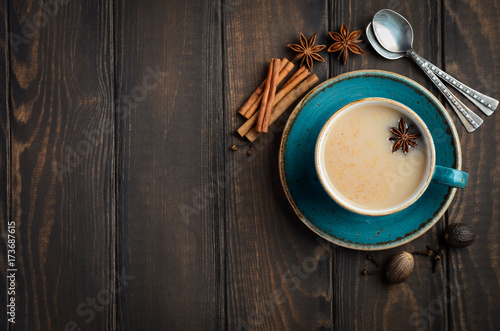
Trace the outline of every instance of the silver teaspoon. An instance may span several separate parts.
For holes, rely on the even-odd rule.
[[[405,54],[407,53],[401,53],[391,52],[382,47],[376,38],[373,32],[372,25],[371,21],[366,28],[366,33],[368,40],[377,53],[378,53],[383,57],[390,60],[394,60],[399,59],[407,55]],[[438,83],[438,86],[443,83],[436,77],[434,81]],[[445,96],[446,98],[446,94],[443,93]],[[450,104],[453,106],[453,103]]]
[[[440,81],[432,70],[432,65],[428,62],[416,54],[412,47],[413,41],[413,30],[409,23],[400,15],[394,11],[385,9],[375,14],[372,26],[375,37],[383,48],[390,52],[397,53],[403,56],[411,57],[431,79],[432,81],[445,96],[466,128],[468,132],[472,132],[482,124],[482,119],[473,112],[452,94],[444,84]],[[469,90],[469,94],[473,93],[471,89],[460,83],[455,79],[443,72],[442,77],[454,86],[460,84],[465,92]],[[488,103],[482,97],[482,103]],[[490,109],[495,106],[490,104]],[[476,95],[475,99],[480,97]]]
[[[376,38],[373,32],[372,25],[371,21],[366,28],[366,33],[368,40],[377,53],[378,53],[383,57],[390,60],[396,60],[406,56],[406,53],[398,53],[389,51],[382,47]],[[437,83],[442,85],[442,81],[437,78],[436,79],[432,81],[436,81],[439,82]],[[446,98],[446,94],[443,93],[445,96]],[[453,106],[453,103],[450,104]]]
[[[442,78],[449,83],[449,84],[460,92],[476,105],[482,112],[489,116],[492,115],[493,111],[497,108],[499,101],[493,98],[487,96],[467,86],[459,81],[455,78],[449,75],[428,61],[422,58],[419,58],[424,62],[426,62],[428,67],[438,76]],[[374,35],[370,22],[366,32],[370,42],[376,51],[385,58],[392,60],[398,59],[404,56],[407,56],[406,53],[399,53],[391,52],[382,47]],[[395,12],[394,13],[406,21],[402,16]]]
[[[373,32],[372,25],[371,21],[366,28],[366,33],[368,40],[377,53],[383,57],[390,60],[396,60],[401,58],[405,56],[405,54],[403,53],[399,53],[391,52],[382,47],[376,38]]]

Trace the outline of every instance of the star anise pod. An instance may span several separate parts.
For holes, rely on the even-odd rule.
[[[329,52],[335,52],[340,51],[338,58],[343,57],[343,64],[345,65],[349,55],[349,51],[353,52],[353,53],[362,55],[365,54],[361,48],[356,44],[362,41],[357,38],[361,37],[362,31],[360,30],[349,33],[349,31],[343,23],[339,33],[337,32],[329,32],[330,37],[335,41],[327,50]]]
[[[324,62],[325,61],[320,55],[316,53],[322,50],[327,46],[323,45],[318,45],[314,46],[316,39],[317,32],[315,33],[307,40],[304,35],[300,32],[300,45],[296,44],[289,44],[286,46],[298,53],[292,60],[292,62],[302,59],[301,66],[302,66],[305,60],[309,70],[312,70],[313,64],[313,60]]]
[[[413,125],[411,124],[408,126],[402,118],[399,121],[398,128],[392,127],[390,130],[394,137],[390,137],[389,140],[396,140],[396,141],[393,147],[393,153],[402,148],[403,152],[407,154],[410,146],[416,148],[417,144],[414,140],[421,136],[419,132],[412,133]]]

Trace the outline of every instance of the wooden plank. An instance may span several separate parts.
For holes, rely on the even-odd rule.
[[[333,281],[334,312],[335,330],[395,330],[412,329],[445,330],[447,317],[446,304],[442,310],[429,306],[435,302],[442,303],[446,298],[446,293],[441,292],[446,284],[446,270],[440,267],[435,274],[431,273],[432,262],[423,257],[416,257],[416,267],[410,279],[399,285],[389,285],[383,278],[385,264],[394,253],[401,250],[410,252],[424,250],[427,244],[437,243],[437,235],[445,225],[443,219],[431,230],[409,244],[390,250],[371,253],[380,266],[377,275],[367,276],[359,275],[363,269],[378,270],[366,258],[367,252],[355,251],[342,248],[335,249]],[[339,31],[341,24],[345,23],[350,30],[364,30],[379,9],[388,8],[400,13],[410,21],[415,32],[414,48],[420,55],[439,66],[441,62],[441,38],[440,34],[441,20],[440,13],[441,5],[439,1],[413,1],[409,2],[395,1],[340,1],[332,4],[330,14],[330,31]],[[353,70],[366,69],[377,69],[391,71],[413,79],[439,96],[432,84],[423,72],[409,59],[404,58],[396,61],[390,61],[382,58],[369,44],[365,32],[361,37],[364,41],[361,45],[366,54],[364,56],[352,55],[345,66],[332,55],[332,76]]]
[[[220,7],[217,1],[154,1],[144,2],[123,0],[116,2],[117,78],[117,97],[122,101],[119,111],[119,147],[120,151],[119,178],[119,268],[124,268],[135,277],[132,285],[118,295],[118,314],[119,328],[151,330],[165,329],[212,330],[224,328],[223,239],[224,218],[223,213],[223,183],[217,183],[217,175],[223,171],[222,82],[220,31]],[[135,107],[127,110],[127,98],[131,99]]]
[[[466,103],[484,119],[484,123],[476,132],[469,134],[457,125],[461,138],[464,168],[471,176],[467,189],[458,194],[451,209],[449,223],[463,223],[471,225],[477,234],[477,240],[471,247],[449,250],[449,275],[451,284],[458,290],[450,295],[449,301],[450,311],[450,329],[485,330],[497,329],[500,324],[500,305],[498,298],[500,291],[500,255],[498,235],[500,231],[499,217],[500,181],[498,166],[500,159],[500,118],[498,113],[486,118],[471,102]],[[500,4],[495,1],[482,1],[481,3],[446,0],[444,4],[444,20],[445,70],[472,88],[498,99],[500,98],[499,27]]]
[[[43,330],[106,329],[114,327],[113,269],[114,251],[113,235],[114,227],[114,136],[108,132],[113,130],[113,82],[110,7],[107,1],[80,2],[76,1],[43,2],[44,7],[37,1],[10,1],[8,14],[12,41],[10,49],[11,66],[10,70],[11,86],[9,96],[12,102],[12,171],[10,180],[12,184],[12,219],[16,224],[17,247],[16,302],[17,312],[14,330]]]
[[[0,242],[0,285],[0,311],[4,312],[0,318],[0,325],[2,328],[7,326],[7,321],[8,317],[7,313],[8,291],[9,283],[7,277],[7,265],[8,259],[7,255],[8,233],[8,225],[10,212],[9,207],[9,200],[8,172],[9,158],[8,151],[10,147],[10,135],[8,97],[7,93],[9,84],[8,79],[8,59],[7,55],[8,39],[8,28],[7,15],[8,7],[7,1],[0,1],[0,43],[2,50],[0,54],[0,71],[2,74],[0,77],[0,143],[0,230],[1,237]]]
[[[327,40],[327,1],[317,1],[301,2],[284,0],[279,2],[257,1],[228,1],[224,3],[223,11],[225,75],[225,122],[226,171],[231,178],[226,190],[226,250],[227,330],[249,330],[255,328],[261,330],[311,330],[332,328],[331,305],[332,295],[330,281],[331,270],[330,253],[323,252],[316,236],[296,217],[285,196],[280,183],[278,168],[278,155],[282,126],[277,126],[265,136],[261,136],[254,144],[255,150],[251,157],[247,156],[248,145],[243,145],[235,152],[228,151],[229,147],[240,142],[229,134],[240,126],[243,120],[236,112],[264,78],[270,58],[287,56],[290,60],[295,54],[285,47],[290,43],[299,43],[299,32],[304,33],[308,37],[318,31],[317,44],[325,44]],[[313,70],[322,81],[327,77],[328,64],[315,62]],[[316,264],[313,260],[321,252],[321,262]],[[326,58],[327,54],[324,50],[321,54]]]

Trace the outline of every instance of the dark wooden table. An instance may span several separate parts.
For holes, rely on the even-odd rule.
[[[388,285],[380,275],[360,276],[360,270],[374,268],[361,252],[324,243],[298,219],[287,201],[279,181],[278,162],[280,131],[256,142],[254,155],[249,158],[244,147],[233,153],[228,147],[239,142],[231,133],[244,121],[235,113],[264,77],[270,57],[294,56],[284,45],[297,42],[300,31],[308,36],[318,31],[318,43],[331,45],[327,31],[338,31],[343,22],[351,29],[364,29],[377,9],[392,8],[410,20],[416,33],[414,47],[421,55],[479,91],[500,98],[500,5],[498,1],[412,0],[369,1],[295,0],[254,1],[56,0],[33,1],[1,0],[1,123],[0,170],[1,271],[0,330],[22,330],[376,330],[492,330],[500,328],[500,171],[500,113],[487,118],[479,131],[469,135],[453,113],[453,118],[462,142],[463,169],[471,175],[468,187],[458,193],[444,218],[426,234],[401,248],[408,251],[422,250],[428,244],[445,247],[441,236],[446,224],[461,222],[474,226],[478,240],[466,249],[447,249],[434,275],[431,271],[431,261],[420,257],[412,277],[402,285]],[[326,62],[313,65],[321,81],[352,70],[382,69],[408,76],[438,95],[431,83],[411,60],[387,61],[376,54],[366,42],[361,44],[367,55],[351,57],[346,67],[323,50]],[[7,291],[15,274],[15,324],[7,323]],[[397,249],[373,253],[374,258],[384,264]],[[15,239],[15,262],[9,266],[8,246]]]

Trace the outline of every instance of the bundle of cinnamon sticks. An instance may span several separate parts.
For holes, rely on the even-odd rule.
[[[256,140],[261,133],[267,133],[269,126],[275,122],[292,104],[318,82],[318,77],[314,74],[310,74],[306,67],[302,66],[284,83],[282,87],[278,90],[278,86],[284,79],[295,67],[293,63],[284,58],[282,60],[273,58],[270,64],[267,77],[262,83],[254,92],[240,109],[239,113],[248,119],[237,131],[242,137],[246,137],[252,142]]]

